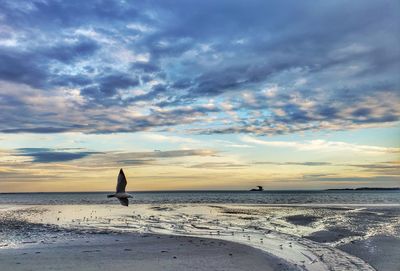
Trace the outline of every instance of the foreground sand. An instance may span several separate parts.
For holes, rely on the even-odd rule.
[[[116,205],[103,205],[8,205],[0,206],[0,255],[4,250],[9,252],[11,248],[20,248],[16,253],[23,254],[21,248],[34,245],[42,248],[43,244],[48,244],[59,252],[48,263],[53,263],[60,254],[78,253],[71,245],[80,244],[82,238],[94,238],[94,240],[85,240],[81,245],[98,244],[99,248],[121,241],[109,240],[102,241],[95,238],[119,234],[130,234],[136,238],[145,238],[137,234],[148,234],[168,236],[184,236],[193,238],[214,239],[209,243],[211,248],[217,245],[223,249],[223,242],[232,242],[263,251],[303,270],[313,271],[334,270],[357,270],[367,271],[376,270],[366,262],[370,257],[366,254],[364,260],[339,250],[334,246],[357,243],[360,236],[353,223],[349,224],[349,215],[354,216],[361,226],[367,226],[366,237],[378,233],[383,234],[385,229],[393,237],[397,222],[392,220],[398,218],[396,209],[383,210],[379,207],[377,217],[379,224],[361,222],[375,214],[372,210],[364,211],[352,208],[326,207],[239,205],[176,204],[136,205],[126,208]],[[194,257],[196,264],[188,270],[206,266],[205,270],[221,270],[207,265],[214,263],[209,261],[207,255],[214,256],[213,251],[207,250],[204,255],[192,251],[192,246],[187,246],[184,255],[190,255],[187,267],[194,261],[190,257]],[[235,264],[228,268],[224,261],[218,259],[217,264],[222,264],[222,270],[267,270],[267,266],[274,268],[275,259],[269,264],[263,264],[261,269],[251,269],[254,262],[239,261],[245,265]],[[2,263],[0,257],[0,271],[2,270],[1,265],[22,265],[22,261],[16,257],[12,263],[8,259]],[[82,249],[83,253],[95,253],[105,252],[100,248]],[[159,247],[158,243],[162,238],[155,238],[148,246]],[[195,248],[209,248],[201,241]],[[39,266],[35,265],[27,270],[44,270]],[[57,264],[63,267],[63,262],[59,261],[53,265],[58,271]],[[72,236],[82,236],[71,241],[66,243]],[[111,252],[118,251],[118,246],[112,246]],[[58,247],[69,246],[63,252]],[[382,211],[388,219],[382,219]],[[328,221],[334,217],[334,225]],[[179,248],[185,248],[185,244],[179,244]],[[399,269],[377,269],[397,271]],[[231,257],[230,252],[222,255]],[[150,266],[148,270],[158,270]],[[149,259],[160,261],[157,257]],[[93,264],[97,264],[98,260],[94,259]],[[377,260],[376,266],[382,267]],[[281,266],[276,270],[284,270]],[[132,241],[132,247],[137,246]],[[71,261],[76,262],[76,256]],[[37,252],[36,256],[43,254]],[[140,254],[141,250],[135,249]],[[166,270],[164,265],[161,270]]]
[[[0,270],[4,271],[35,270],[78,270],[87,271],[92,270],[96,271],[107,270],[134,270],[143,271],[172,270],[176,271],[183,270],[239,270],[256,271],[263,270],[267,271],[278,270],[299,270],[277,258],[257,249],[235,243],[204,238],[160,235],[144,235],[126,233],[122,234],[96,234],[74,235],[65,240],[42,243],[26,244],[20,248],[4,248],[0,250]]]

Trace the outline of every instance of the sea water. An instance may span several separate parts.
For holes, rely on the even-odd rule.
[[[130,200],[131,204],[163,204],[186,203],[196,203],[247,204],[357,204],[361,205],[366,204],[400,204],[400,191],[353,191],[344,190],[340,191],[264,191],[260,192],[238,191],[171,191],[149,192],[129,192],[134,196]],[[30,204],[34,205],[47,204],[109,204],[115,201],[114,199],[107,199],[106,195],[112,192],[80,192],[78,193],[0,193],[0,204]]]

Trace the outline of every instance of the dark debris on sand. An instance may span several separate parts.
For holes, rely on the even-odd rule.
[[[291,215],[293,216],[289,216],[285,217],[285,220],[290,223],[296,225],[307,226],[317,221],[320,217],[315,216],[311,215]]]

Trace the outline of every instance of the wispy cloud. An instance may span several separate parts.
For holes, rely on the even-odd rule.
[[[287,165],[304,166],[329,166],[333,164],[329,162],[273,162],[263,161],[259,161],[257,162],[252,163],[256,165],[261,165],[265,164],[270,165]]]
[[[370,173],[383,175],[390,176],[388,175],[397,176],[395,175],[400,176],[400,162],[398,161],[393,161],[389,162],[385,162],[370,164],[349,164],[349,166],[359,168],[364,170],[365,171]]]
[[[240,169],[244,167],[248,167],[248,165],[246,164],[228,163],[214,162],[216,163],[205,163],[197,164],[189,166],[190,168],[209,169]]]
[[[347,185],[345,184],[358,187],[361,185],[370,185],[373,187],[380,187],[379,183],[385,182],[387,184],[397,187],[399,182],[399,177],[388,176],[384,175],[381,176],[377,175],[379,176],[365,177],[346,177],[324,176],[319,176],[321,177],[314,176],[308,180],[315,182],[336,184],[340,184],[340,186]]]
[[[69,163],[79,160],[78,164],[86,164],[94,166],[96,162],[117,166],[119,163],[127,165],[139,165],[156,164],[158,160],[195,156],[202,157],[213,157],[217,156],[217,151],[210,149],[195,149],[173,150],[163,151],[157,150],[145,152],[125,152],[115,151],[99,152],[89,151],[78,148],[64,148],[60,149],[42,148],[21,148],[14,150],[6,150],[0,151],[0,165],[24,163]],[[19,161],[15,159],[21,159]]]
[[[234,142],[233,142],[226,140],[216,140],[216,143],[223,146],[234,148],[252,148],[253,146],[246,144],[242,144]]]
[[[246,136],[242,136],[241,139],[243,142],[271,147],[275,147],[294,148],[299,150],[308,151],[350,151],[354,152],[375,153],[400,153],[400,148],[363,145],[342,142],[336,141],[316,140],[302,141],[272,141],[262,140],[254,137]]]
[[[143,139],[148,140],[155,142],[160,142],[179,143],[185,143],[194,144],[199,143],[199,141],[192,138],[186,137],[177,136],[173,135],[165,135],[158,133],[145,133],[142,135]]]

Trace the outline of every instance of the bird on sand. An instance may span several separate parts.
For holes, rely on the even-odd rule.
[[[129,194],[125,192],[126,184],[127,186],[127,181],[124,173],[122,168],[121,168],[119,173],[117,181],[116,192],[115,194],[107,195],[107,198],[110,198],[114,197],[118,199],[123,206],[127,206],[129,205],[129,201],[128,198],[132,198],[133,197]]]

